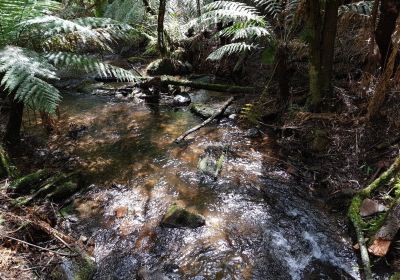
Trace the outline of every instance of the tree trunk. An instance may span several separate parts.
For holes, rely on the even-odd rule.
[[[309,15],[309,19],[308,24],[311,31],[310,46],[310,54],[309,77],[309,89],[310,93],[309,98],[309,103],[312,110],[315,110],[319,105],[321,101],[321,87],[320,82],[321,60],[321,50],[320,46],[321,38],[321,9],[319,0],[308,0]]]
[[[201,15],[201,4],[200,0],[196,0],[197,12],[197,16],[200,17]]]
[[[337,28],[339,0],[328,0],[325,5],[325,15],[324,26],[322,32],[322,42],[321,47],[322,51],[321,56],[321,88],[323,96],[327,96],[331,95],[332,90],[332,86],[331,82],[333,69],[334,51]]]
[[[10,108],[9,117],[4,138],[4,142],[9,146],[13,146],[19,143],[20,139],[20,134],[22,123],[22,119],[24,106],[23,102],[16,101],[13,96],[10,96],[11,107]]]
[[[279,89],[279,99],[283,102],[287,102],[289,97],[290,97],[289,78],[288,67],[287,63],[288,53],[286,46],[279,45],[277,50],[276,57],[277,64],[276,67],[276,72],[275,76],[278,81]]]
[[[155,16],[156,14],[156,13],[151,6],[148,0],[143,0],[143,4],[147,13],[149,13],[151,15]]]
[[[162,58],[165,58],[167,55],[167,49],[165,41],[164,24],[165,15],[166,9],[166,1],[168,0],[160,0],[159,6],[158,17],[158,25],[157,29],[158,37],[158,47]]]
[[[318,111],[323,98],[330,93],[332,89],[331,82],[333,67],[334,49],[336,36],[338,15],[339,0],[326,0],[325,7],[321,7],[319,0],[308,0],[309,16],[308,24],[311,31],[310,48],[309,84],[310,89],[309,104],[311,110]],[[326,11],[321,15],[322,10]]]
[[[380,7],[380,15],[379,19],[375,33],[375,38],[381,55],[381,59],[380,63],[383,70],[385,67],[392,49],[392,41],[391,37],[396,27],[396,21],[399,15],[400,9],[400,0],[382,0]]]

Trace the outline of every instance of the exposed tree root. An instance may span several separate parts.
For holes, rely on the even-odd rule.
[[[361,259],[363,264],[365,279],[368,280],[372,280],[372,274],[369,255],[364,235],[363,230],[366,224],[363,220],[360,215],[360,208],[363,200],[371,195],[371,193],[379,187],[387,183],[391,179],[399,173],[400,169],[400,157],[397,157],[394,162],[387,171],[386,171],[379,177],[375,180],[367,187],[360,191],[352,200],[349,210],[348,214],[350,219],[353,224],[357,236],[357,240],[360,247]]]
[[[234,98],[235,97],[231,97],[210,117],[207,119],[202,123],[190,129],[177,138],[174,142],[177,143],[179,143],[187,137],[187,136],[203,127],[208,124],[221,115],[222,115],[229,105],[233,102]]]

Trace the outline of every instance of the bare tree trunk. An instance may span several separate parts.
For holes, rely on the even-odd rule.
[[[311,31],[310,46],[310,54],[309,77],[309,89],[310,93],[309,98],[310,107],[313,109],[318,108],[321,101],[321,87],[320,82],[321,60],[321,50],[320,46],[321,38],[321,9],[319,0],[308,0],[309,15],[309,19],[308,23]]]
[[[10,96],[11,108],[10,107],[9,117],[4,138],[4,142],[9,146],[15,146],[20,140],[20,133],[22,124],[22,120],[24,105],[23,103],[15,100],[13,96]]]
[[[327,96],[331,94],[332,90],[332,85],[331,83],[333,68],[334,52],[337,29],[338,14],[339,2],[338,0],[328,0],[325,5],[325,15],[324,26],[322,32],[322,40],[321,47],[322,51],[321,56],[321,88],[323,96]]]
[[[280,45],[277,50],[276,57],[277,64],[276,67],[276,72],[275,76],[278,82],[279,88],[279,97],[282,102],[287,102],[289,97],[290,97],[289,77],[287,61],[288,57],[288,51],[286,46]]]
[[[396,27],[396,21],[399,15],[400,9],[400,0],[381,0],[380,11],[380,15],[379,19],[375,33],[375,37],[381,56],[381,61],[380,61],[382,69],[384,69],[391,53],[392,47],[392,41],[391,37]]]
[[[326,7],[321,7],[319,0],[308,0],[309,16],[308,25],[311,30],[310,51],[309,82],[310,91],[309,102],[310,108],[313,110],[319,110],[320,104],[323,98],[331,92],[332,87],[331,82],[333,67],[334,49],[336,36],[338,15],[339,0],[327,0],[325,6]],[[322,10],[325,11],[322,16]]]
[[[202,0],[196,0],[197,10],[197,16],[200,17],[201,15],[201,2],[200,1]]]
[[[164,26],[164,22],[166,9],[166,1],[168,0],[160,0],[159,6],[158,17],[158,25],[157,29],[158,37],[158,47],[162,58],[165,58],[167,55],[167,48],[165,40]]]

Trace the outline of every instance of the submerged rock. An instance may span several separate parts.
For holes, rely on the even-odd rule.
[[[248,129],[245,133],[245,137],[248,138],[253,139],[257,138],[261,136],[261,133],[259,129],[257,128],[252,128]]]
[[[191,103],[191,99],[189,95],[190,94],[184,93],[178,93],[173,99],[173,105],[178,106],[185,106],[190,104]]]
[[[160,59],[156,60],[149,64],[146,70],[146,72],[150,75],[183,75],[188,74],[192,71],[192,67],[189,63],[185,63],[179,60],[164,58],[165,59]]]
[[[74,258],[64,259],[61,264],[55,267],[51,273],[51,279],[58,280],[91,280],[96,272],[96,265],[94,261],[90,257],[85,255],[86,256],[81,256]]]
[[[222,169],[225,158],[225,156],[226,148],[221,146],[211,146],[207,147],[203,155],[201,155],[199,160],[198,165],[199,170],[203,172],[203,173],[211,176],[214,178],[218,177],[218,176]]]
[[[161,226],[165,227],[176,228],[195,228],[200,227],[205,225],[205,221],[204,217],[198,214],[189,211],[175,204],[173,204],[168,210],[162,219]]]
[[[192,112],[201,117],[206,119],[212,116],[216,111],[214,108],[203,103],[192,103],[190,108],[191,112]]]

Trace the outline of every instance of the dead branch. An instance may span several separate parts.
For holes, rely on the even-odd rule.
[[[224,112],[231,103],[233,102],[234,98],[235,97],[231,97],[209,118],[202,123],[190,129],[177,138],[174,142],[177,143],[179,143],[187,137],[187,136],[203,127],[208,124],[216,118],[223,114]]]

